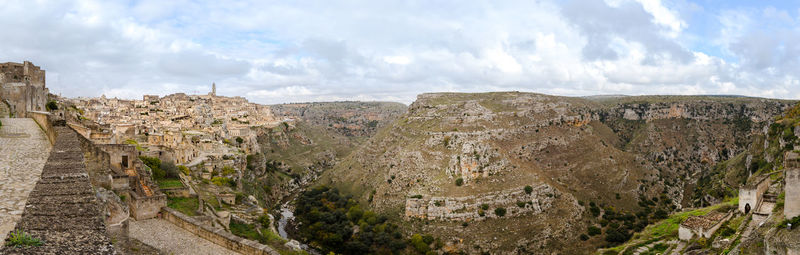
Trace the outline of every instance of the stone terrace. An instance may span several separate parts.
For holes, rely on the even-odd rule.
[[[76,133],[69,128],[64,126],[62,121],[61,125],[54,127],[57,137],[48,159],[43,169],[41,178],[31,192],[21,220],[17,223],[16,228],[43,240],[45,245],[38,247],[4,247],[0,250],[0,254],[114,254],[115,250],[107,235],[99,203],[95,196],[89,181],[80,144]]]

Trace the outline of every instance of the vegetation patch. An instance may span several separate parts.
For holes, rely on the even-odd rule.
[[[8,234],[9,236],[8,241],[4,244],[7,246],[19,247],[32,246],[40,246],[45,243],[38,238],[33,237],[26,233],[22,230],[16,230]]]
[[[168,197],[167,206],[180,212],[188,216],[195,216],[197,215],[196,211],[199,207],[199,202],[197,198]]]
[[[163,189],[180,188],[184,187],[183,183],[179,180],[173,179],[162,179],[156,181],[159,187],[159,188]]]
[[[444,245],[441,241],[429,235],[416,234],[407,239],[403,235],[398,226],[389,222],[387,217],[364,209],[349,195],[341,195],[337,189],[322,186],[305,191],[298,199],[294,215],[299,223],[299,234],[308,243],[322,250],[326,253],[331,252],[346,254],[390,254],[407,253],[408,243],[414,251],[424,254],[439,249]]]

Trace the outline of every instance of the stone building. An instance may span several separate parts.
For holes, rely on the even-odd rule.
[[[755,210],[761,203],[763,198],[764,193],[768,190],[771,182],[769,176],[757,176],[759,177],[750,178],[747,183],[739,189],[739,204],[738,209],[743,213],[748,213]]]
[[[800,156],[797,152],[790,151],[785,154],[784,169],[785,173],[785,197],[784,212],[785,218],[789,219],[800,215]]]
[[[34,65],[30,62],[26,61],[20,64],[11,62],[0,63],[0,103],[6,104],[14,116],[19,117],[27,117],[29,111],[44,111],[48,98],[49,91],[45,86],[45,71]]]
[[[733,215],[732,212],[724,213],[713,211],[705,215],[689,217],[683,222],[680,225],[678,233],[680,240],[688,241],[695,237],[699,237],[710,238],[714,233],[726,221]]]

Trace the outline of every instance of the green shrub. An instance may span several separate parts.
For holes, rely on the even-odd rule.
[[[40,246],[44,243],[39,239],[33,237],[21,230],[15,230],[9,234],[8,241],[4,244],[7,246],[19,247],[28,246]]]
[[[456,185],[458,186],[462,186],[464,181],[463,178],[457,178],[455,182]]]
[[[533,190],[533,188],[529,185],[528,185],[524,187],[524,190],[526,194],[531,194]]]
[[[526,203],[521,201],[519,201],[516,203],[518,207],[523,208],[525,207]]]
[[[497,208],[496,207],[495,211],[494,211],[497,216],[502,217],[506,214],[506,209],[501,207]]]
[[[482,204],[480,207],[480,209],[484,210],[488,210],[489,209],[489,205],[487,204]]]
[[[601,234],[601,229],[595,226],[589,226],[587,229],[588,234],[591,236],[593,236]]]
[[[190,171],[188,167],[182,165],[178,165],[177,167],[180,171],[186,175],[190,175]]]
[[[211,182],[218,186],[228,186],[232,187],[236,186],[234,181],[232,179],[225,177],[213,177],[211,180]]]
[[[424,242],[423,237],[419,234],[415,234],[411,236],[410,242],[412,246],[417,251],[424,254],[430,250],[429,245]]]
[[[57,101],[50,101],[46,104],[46,108],[49,112],[50,111],[58,110],[58,106],[56,102]]]
[[[222,169],[222,175],[226,176],[231,175],[235,173],[235,169],[233,167],[229,166],[224,166]]]
[[[581,240],[584,241],[588,240],[589,238],[590,237],[585,234],[581,234],[580,237]]]

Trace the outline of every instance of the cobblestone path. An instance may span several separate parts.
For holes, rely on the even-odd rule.
[[[29,194],[41,176],[42,170],[51,149],[51,145],[43,132],[33,119],[25,118],[0,118],[2,125],[0,129],[0,246],[1,248],[7,235],[15,226],[16,222],[20,220],[23,211]]]
[[[195,235],[165,220],[164,219],[151,219],[139,221],[131,221],[129,227],[129,236],[168,254],[207,255],[228,254],[239,254]]]

